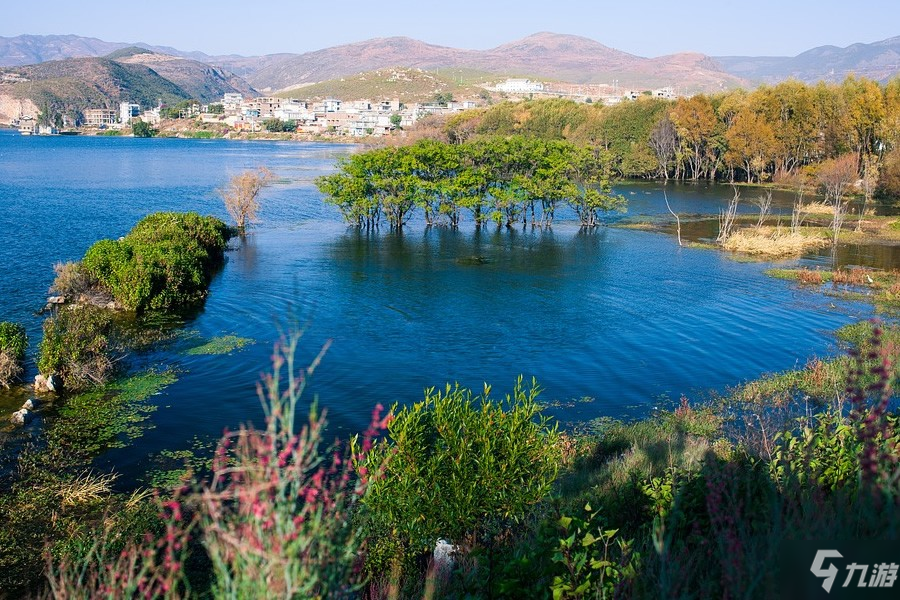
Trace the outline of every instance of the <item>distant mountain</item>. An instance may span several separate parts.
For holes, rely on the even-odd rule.
[[[435,45],[404,37],[378,38],[300,54],[283,53],[256,57],[215,56],[144,44],[110,43],[95,39],[72,36],[20,36],[13,38],[0,38],[0,65],[16,65],[77,56],[101,56],[132,46],[217,66],[244,79],[256,89],[277,90],[352,76],[365,72],[394,67],[427,69],[463,69],[483,71],[498,76],[519,76],[577,83],[611,83],[617,79],[621,87],[654,87],[673,84],[683,91],[713,90],[740,85],[740,79],[723,71],[718,64],[697,53],[648,59],[616,50],[584,37],[544,32],[485,51],[459,49]]]
[[[191,98],[206,101],[218,100],[227,92],[239,92],[253,97],[257,93],[243,80],[221,69],[192,60],[159,54],[133,47],[115,51],[107,57],[72,58],[0,69],[0,122],[6,122],[21,115],[41,112],[52,117],[65,115],[76,117],[87,108],[116,108],[121,101],[134,102],[148,109],[161,101],[168,104]]]
[[[900,37],[869,44],[855,44],[845,48],[822,46],[793,57],[710,57],[697,53],[685,53],[648,59],[620,51],[588,38],[543,32],[487,50],[468,50],[435,45],[405,37],[378,38],[300,54],[286,53],[252,57],[232,55],[215,56],[140,43],[116,43],[72,35],[0,37],[0,66],[15,66],[78,57],[98,57],[134,46],[154,53],[212,66],[199,87],[191,82],[204,68],[155,58],[152,67],[196,95],[214,92],[226,84],[239,90],[246,84],[257,89],[270,91],[344,78],[385,68],[454,69],[475,70],[501,77],[518,76],[575,83],[611,83],[617,80],[620,88],[650,88],[673,84],[680,93],[726,89],[754,82],[777,82],[791,77],[806,81],[841,81],[849,72],[883,81],[900,74]],[[135,59],[144,64],[150,59]],[[123,56],[125,63],[135,62]]]
[[[477,70],[501,76],[520,76],[578,83],[611,83],[617,79],[622,87],[657,87],[663,85],[675,85],[684,90],[717,89],[740,85],[740,79],[722,71],[718,64],[702,55],[678,55],[649,59],[616,50],[584,37],[544,32],[485,51],[457,49],[429,44],[405,37],[379,38],[297,55],[288,54],[270,58],[265,66],[245,74],[246,79],[258,89],[277,89],[351,76],[362,72],[395,67],[406,67],[432,70],[448,68]]]
[[[791,78],[811,83],[820,81],[839,82],[851,74],[884,82],[900,74],[900,36],[868,44],[859,43],[843,48],[828,45],[815,48],[802,53],[794,57],[745,57],[737,56],[716,58],[726,71],[736,76],[755,82],[773,83]]]

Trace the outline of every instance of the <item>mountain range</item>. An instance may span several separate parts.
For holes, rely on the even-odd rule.
[[[673,85],[680,94],[727,89],[793,78],[808,82],[839,81],[851,73],[885,82],[900,71],[900,37],[842,48],[822,45],[793,57],[712,57],[697,53],[682,53],[649,59],[617,50],[585,37],[543,32],[487,50],[467,50],[435,45],[405,37],[378,38],[299,54],[286,53],[249,57],[234,55],[215,56],[162,46],[111,42],[74,35],[0,37],[0,96],[52,105],[75,96],[81,106],[106,98],[109,105],[123,98],[150,104],[160,99],[197,98],[208,102],[229,91],[250,95],[288,89],[392,67],[463,70],[489,81],[515,76],[577,84],[618,84],[620,89],[645,89]]]

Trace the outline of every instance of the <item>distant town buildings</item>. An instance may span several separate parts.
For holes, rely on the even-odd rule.
[[[102,128],[114,125],[118,122],[118,115],[117,111],[109,109],[88,109],[84,111],[85,125],[89,127]]]
[[[119,115],[119,119],[122,124],[129,124],[133,118],[140,116],[141,112],[140,105],[126,102],[120,103]]]
[[[356,137],[389,135],[394,129],[411,127],[421,119],[431,115],[446,115],[474,108],[479,104],[474,101],[419,103],[404,105],[398,99],[360,100],[349,101],[331,97],[316,101],[293,98],[267,97],[244,98],[239,93],[226,93],[220,101],[205,105],[194,102],[185,102],[178,105],[178,116],[182,119],[195,119],[205,123],[225,125],[237,132],[261,132],[275,120],[290,124],[289,128],[278,127],[277,131],[294,131],[314,135],[331,135]],[[513,94],[538,94],[543,96],[566,98],[584,102],[599,102],[610,105],[647,96],[669,99],[677,98],[673,88],[666,87],[650,91],[619,91],[617,85],[592,84],[588,85],[556,84],[549,85],[528,79],[508,79],[494,87],[495,90]],[[122,102],[118,111],[102,108],[84,110],[84,124],[89,127],[114,128],[126,126],[137,118],[152,125],[158,125],[162,117],[173,116],[172,111],[161,105],[142,112],[138,104]]]
[[[540,82],[535,82],[528,79],[508,79],[504,82],[496,85],[495,89],[498,91],[508,93],[532,93],[544,91],[544,84]]]

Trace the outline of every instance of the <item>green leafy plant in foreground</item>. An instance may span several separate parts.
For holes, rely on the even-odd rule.
[[[640,555],[632,551],[633,541],[626,541],[617,536],[618,529],[604,529],[600,514],[588,504],[584,507],[585,517],[562,516],[558,522],[561,535],[552,560],[563,567],[563,573],[554,577],[551,587],[554,600],[566,598],[609,598],[614,596],[618,588],[635,577]]]
[[[363,516],[378,547],[370,550],[370,568],[378,569],[377,560],[407,562],[431,550],[438,539],[444,538],[461,545],[491,545],[497,536],[519,521],[548,494],[560,465],[559,433],[541,413],[536,399],[540,391],[535,382],[525,388],[520,377],[511,393],[501,400],[494,400],[487,385],[480,396],[458,386],[427,390],[423,401],[393,412],[394,416],[388,425],[388,437],[373,448],[360,472],[369,474],[369,489],[363,500]],[[384,556],[399,550],[400,556]]]

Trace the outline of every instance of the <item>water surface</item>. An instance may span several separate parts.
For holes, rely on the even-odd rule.
[[[129,474],[141,471],[148,456],[167,448],[188,448],[195,438],[207,439],[249,420],[259,421],[261,413],[255,390],[260,373],[266,371],[279,326],[295,315],[308,324],[300,359],[308,361],[329,338],[333,345],[312,381],[309,400],[317,393],[336,427],[355,431],[365,427],[373,405],[416,402],[425,388],[455,381],[477,389],[486,381],[503,394],[520,374],[537,377],[562,420],[638,416],[686,395],[696,397],[757,376],[802,365],[811,355],[836,351],[829,331],[871,313],[867,306],[825,298],[762,274],[772,263],[742,263],[718,252],[678,247],[670,235],[613,228],[584,231],[563,215],[552,229],[428,228],[415,221],[401,234],[385,230],[369,232],[346,228],[333,208],[324,204],[312,181],[354,147],[318,144],[83,137],[23,137],[0,131],[0,227],[7,235],[0,249],[0,319],[25,323],[32,341],[30,356],[35,356],[42,318],[34,313],[43,305],[55,261],[77,260],[96,239],[121,236],[141,217],[157,210],[190,210],[227,217],[215,190],[240,170],[266,165],[281,181],[263,194],[261,222],[245,241],[236,240],[202,310],[184,326],[199,339],[233,333],[256,342],[227,356],[188,356],[178,344],[139,359],[146,364],[176,366],[181,378],[156,399],[160,407],[152,416],[152,426],[133,448],[109,452],[99,461]],[[717,186],[670,186],[669,199],[678,212],[714,214],[731,195],[730,188]],[[630,214],[664,214],[660,185],[635,184],[618,186],[630,201]],[[19,398],[0,394],[0,407],[15,405]]]

